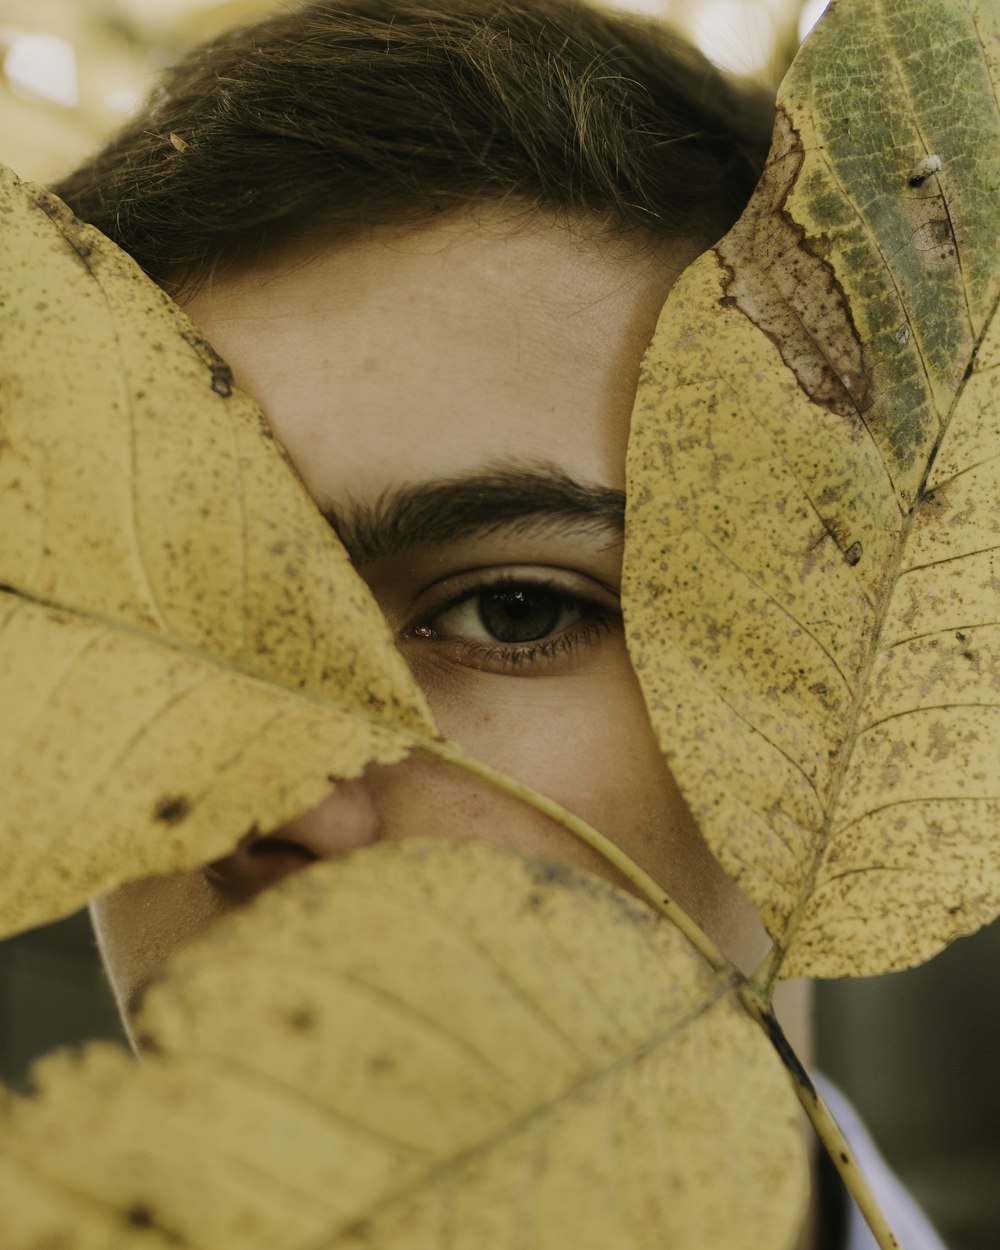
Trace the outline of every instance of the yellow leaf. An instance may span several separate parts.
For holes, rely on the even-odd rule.
[[[137,1066],[105,1046],[45,1060],[35,1071],[43,1090],[36,1101],[10,1099],[0,1135],[0,1207],[4,1211],[5,1250],[62,1244],[75,1247],[188,1246],[216,1250],[364,1247],[409,1250],[456,1244],[484,1250],[662,1250],[781,1250],[794,1244],[806,1192],[805,1154],[787,1076],[763,1034],[734,1001],[732,986],[699,958],[679,933],[625,893],[576,869],[542,864],[496,846],[410,841],[382,845],[295,875],[176,956],[165,980],[149,990],[138,1024],[154,1054]]]
[[[624,590],[630,646],[661,745],[712,847],[759,907],[777,946],[768,974],[871,974],[914,964],[1000,911],[1000,684],[1000,583],[993,571],[999,532],[1000,394],[995,370],[1000,263],[995,217],[1000,161],[994,68],[1000,56],[1000,10],[995,3],[913,0],[887,5],[841,0],[825,16],[782,86],[773,151],[756,196],[731,234],[687,271],[668,301],[645,363],[633,420]]]
[[[272,828],[318,802],[337,779],[355,777],[368,762],[401,759],[417,733],[434,734],[429,712],[374,601],[275,441],[257,405],[233,388],[231,374],[183,312],[106,238],[76,220],[59,200],[6,174],[0,179],[2,380],[0,395],[0,708],[0,931],[6,933],[63,914],[123,880],[203,863],[228,850],[249,827]]]

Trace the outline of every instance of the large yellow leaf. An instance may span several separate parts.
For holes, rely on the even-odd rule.
[[[914,964],[1000,911],[1000,580],[992,568],[1000,541],[1000,392],[998,378],[1000,123],[997,99],[1000,5],[989,0],[837,0],[815,31],[781,88],[774,144],[764,180],[731,234],[690,268],[670,296],[643,369],[630,446],[625,598],[630,647],[661,744],[714,850],[765,915],[783,975],[873,973]]]
[[[320,801],[334,779],[355,777],[368,762],[399,760],[413,737],[392,728],[434,733],[429,713],[370,594],[284,456],[256,405],[232,387],[231,375],[183,312],[104,236],[77,221],[58,200],[5,172],[0,186],[0,681],[0,933],[66,913],[122,880],[205,862],[226,851],[251,826],[269,829]]]
[[[198,1247],[204,1250],[419,1250],[451,1245],[487,1250],[781,1250],[794,1244],[806,1192],[805,1154],[787,1076],[763,1034],[734,1001],[732,985],[702,962],[679,932],[628,895],[580,870],[541,864],[496,846],[410,842],[380,846],[294,876],[176,957],[165,981],[149,990],[139,1024],[154,1055],[137,1066],[111,1047],[46,1059],[35,1072],[43,1090],[36,1101],[8,1099],[0,1141],[0,1194],[5,1250],[43,1247]]]

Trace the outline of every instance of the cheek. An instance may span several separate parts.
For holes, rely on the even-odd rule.
[[[91,912],[103,960],[120,1009],[125,1012],[132,997],[160,968],[174,950],[207,930],[223,909],[218,896],[211,890],[200,871],[192,871],[130,883],[91,903]]]
[[[464,690],[461,700],[439,692],[430,696],[441,731],[477,757],[556,800],[613,840],[685,909],[743,968],[753,968],[769,946],[755,909],[717,863],[696,826],[656,742],[637,680],[623,649],[580,678],[481,678]],[[600,854],[547,818],[444,765],[420,763],[421,779],[406,804],[401,790],[390,824],[395,835],[476,836],[580,865],[632,889]],[[385,782],[392,788],[414,778],[415,760],[387,772]]]
[[[625,653],[607,656],[584,673],[553,677],[509,677],[486,674],[463,677],[459,692],[431,684],[430,697],[441,731],[472,754],[562,804],[613,839],[654,876],[662,866],[662,845],[678,840],[690,822],[655,741],[637,683]],[[534,821],[534,814],[520,804],[504,809],[505,825]],[[478,815],[494,828],[498,825],[487,804],[478,804]],[[553,822],[546,821],[550,841]]]

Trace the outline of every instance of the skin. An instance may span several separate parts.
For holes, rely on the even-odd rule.
[[[300,239],[247,265],[220,272],[187,300],[188,311],[233,368],[237,383],[257,398],[317,503],[336,516],[350,548],[351,516],[389,491],[508,469],[563,473],[582,484],[624,491],[627,430],[642,356],[669,288],[703,242],[648,243],[600,236],[586,224],[508,218],[500,208],[480,208],[413,229],[378,228],[336,246]],[[768,946],[753,908],[716,864],[694,825],[655,741],[628,657],[618,608],[621,538],[607,530],[537,519],[358,562],[445,734],[481,758],[555,798],[610,836],[672,895],[743,968],[753,968]],[[483,838],[584,867],[620,883],[616,869],[557,824],[459,771],[417,754],[394,768],[372,768],[305,815],[203,870],[131,884],[92,904],[100,945],[123,1011],[175,947],[207,929],[221,914],[315,857],[336,856],[373,841],[419,836]],[[485,605],[509,620],[493,586],[499,578],[546,588],[535,616],[558,615],[531,655],[491,636],[480,612]],[[807,992],[801,984],[781,991],[785,1028],[808,1058]]]

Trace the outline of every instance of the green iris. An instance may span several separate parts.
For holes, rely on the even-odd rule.
[[[481,624],[499,643],[513,644],[535,641],[551,633],[559,625],[565,606],[565,597],[542,589],[537,590],[520,588],[497,590],[478,596],[478,611]]]

